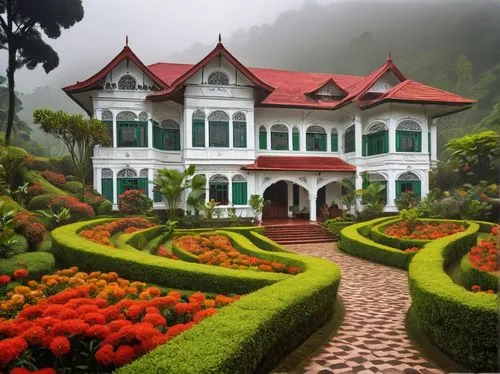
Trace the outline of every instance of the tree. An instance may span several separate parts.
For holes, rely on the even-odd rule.
[[[259,220],[265,206],[269,204],[269,201],[264,199],[263,197],[258,194],[252,194],[249,200],[249,204],[254,214],[254,219]]]
[[[191,185],[191,190],[188,195],[186,201],[187,205],[193,208],[195,216],[199,216],[199,212],[204,209],[205,199],[205,193],[206,179],[204,175],[195,175],[192,180]]]
[[[40,124],[42,130],[60,140],[64,143],[68,150],[73,164],[75,175],[82,183],[85,187],[86,178],[92,168],[91,159],[95,145],[108,146],[112,143],[105,124],[99,120],[93,119],[86,119],[80,114],[69,114],[62,111],[54,111],[46,109],[38,109],[33,112],[34,123]],[[82,198],[83,200],[84,191],[82,191]]]
[[[56,68],[59,63],[58,55],[42,38],[43,34],[49,38],[56,39],[61,35],[61,28],[67,29],[82,20],[84,14],[82,0],[61,0],[57,1],[51,0],[0,0],[0,48],[8,51],[7,77],[8,81],[9,99],[5,137],[6,145],[10,143],[11,134],[14,121],[16,100],[14,75],[16,70],[24,66],[32,70],[41,63],[46,73]]]
[[[153,182],[158,188],[160,192],[165,198],[167,205],[167,216],[169,220],[175,218],[175,213],[182,194],[186,190],[193,187],[193,178],[196,190],[200,190],[200,184],[201,180],[198,178],[194,178],[195,169],[195,165],[191,165],[182,171],[175,169],[163,169],[159,170],[157,175]]]
[[[343,178],[341,181],[342,196],[341,197],[342,204],[345,206],[348,213],[352,213],[352,209],[354,205],[355,208],[356,198],[356,192],[355,183],[353,179],[347,178]]]

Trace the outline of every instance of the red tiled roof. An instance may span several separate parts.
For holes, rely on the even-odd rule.
[[[356,171],[356,167],[337,157],[304,156],[259,156],[253,164],[242,167],[243,170],[258,170],[281,171],[330,171],[351,172]]]

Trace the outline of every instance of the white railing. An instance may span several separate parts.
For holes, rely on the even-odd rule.
[[[94,150],[94,159],[98,159],[103,160],[103,159],[116,160],[155,160],[170,163],[180,163],[182,160],[182,151],[163,151],[150,148],[104,148],[96,147]]]

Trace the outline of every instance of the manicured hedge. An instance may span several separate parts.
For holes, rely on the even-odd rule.
[[[239,249],[260,256],[272,256],[275,260],[285,263],[300,263],[305,271],[297,275],[259,290],[243,297],[232,305],[224,308],[215,315],[129,365],[117,370],[118,373],[156,372],[160,373],[240,373],[267,372],[288,352],[297,346],[328,319],[331,314],[335,300],[340,278],[340,271],[336,265],[321,259],[288,253],[272,253],[259,249],[247,238],[237,233],[225,231],[218,232],[227,235],[238,245]]]
[[[255,245],[261,249],[273,252],[291,252],[281,245],[272,240],[255,230],[249,230],[248,235],[244,235],[252,241]]]
[[[497,291],[500,278],[491,273],[487,272],[481,271],[477,269],[471,265],[468,259],[468,253],[462,259],[460,263],[460,267],[463,281],[466,287],[469,291],[473,285],[477,285],[481,286],[481,290],[492,290]]]
[[[49,205],[53,198],[59,196],[56,194],[41,194],[43,195],[34,196],[30,201],[28,205],[28,210],[32,211],[37,210],[47,210],[49,209]]]
[[[33,171],[28,171],[24,176],[24,180],[31,183],[32,184],[40,183],[42,187],[42,194],[68,195],[68,193],[51,184],[38,173],[39,172]]]
[[[61,186],[62,189],[69,192],[73,194],[81,194],[83,190],[83,186],[81,182],[77,181],[68,181]]]
[[[28,253],[23,253],[12,257],[8,259],[0,259],[0,274],[5,274],[10,275],[17,269],[22,267],[27,268],[29,274],[28,279],[38,279],[43,275],[52,273],[55,268],[55,260],[52,254],[45,252],[32,252]]]
[[[352,225],[345,228],[341,231],[341,237],[338,245],[339,249],[350,254],[369,260],[405,269],[407,269],[409,263],[414,255],[414,253],[406,253],[398,249],[375,242],[368,237],[372,227],[388,220],[392,220],[392,218],[383,217],[377,219]]]
[[[97,215],[109,215],[112,211],[112,207],[113,205],[111,201],[109,200],[103,200],[98,206],[96,212]]]
[[[457,362],[474,371],[494,372],[498,370],[497,365],[497,323],[496,296],[484,293],[473,293],[454,283],[444,270],[448,264],[461,258],[475,244],[479,225],[469,221],[469,227],[463,232],[432,241],[416,254],[409,267],[409,283],[412,300],[412,312],[419,327],[436,346]]]
[[[188,252],[174,244],[172,244],[172,254],[179,258],[181,260],[189,262],[198,263],[199,263],[198,257]]]
[[[403,250],[408,248],[415,247],[421,248],[432,240],[405,239],[401,238],[396,238],[385,234],[384,232],[387,226],[395,223],[401,220],[398,218],[393,220],[387,221],[380,224],[374,225],[370,230],[370,238],[374,240],[375,242],[395,248]],[[433,222],[436,220],[425,220],[419,219],[419,221],[426,221]]]
[[[194,289],[202,291],[229,293],[247,293],[290,277],[284,274],[227,269],[200,264],[188,263],[155,256],[137,250],[128,244],[121,246],[119,250],[88,241],[78,235],[78,231],[111,221],[114,219],[98,219],[90,221],[75,223],[57,228],[52,232],[54,253],[59,261],[66,266],[76,265],[85,270],[92,271],[96,270],[109,271],[114,271],[126,278],[135,279],[181,289]],[[133,242],[134,235],[130,235]]]
[[[13,211],[18,211],[23,209],[18,203],[9,196],[5,195],[1,195],[3,196],[0,196],[0,200],[3,204],[0,210],[0,214],[5,214],[6,212]]]
[[[325,221],[324,226],[330,231],[338,238],[340,238],[342,229],[351,225],[355,223],[354,221],[349,221],[337,218],[333,219],[332,219]]]

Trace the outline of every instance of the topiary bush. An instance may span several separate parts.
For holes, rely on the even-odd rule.
[[[62,185],[61,188],[73,194],[75,194],[82,193],[83,189],[83,186],[81,182],[77,181],[68,181]]]
[[[50,183],[56,185],[60,186],[66,183],[66,179],[64,175],[55,171],[49,170],[45,170],[40,173],[42,177]]]
[[[123,194],[119,195],[119,201],[118,206],[120,213],[134,215],[145,215],[149,213],[152,209],[153,203],[151,199],[147,196],[146,196],[142,190],[126,190]]]
[[[36,196],[32,198],[28,204],[27,208],[31,211],[40,210],[44,210],[49,209],[51,201],[56,197],[59,195],[53,194],[44,194],[42,195]]]
[[[97,215],[107,215],[111,214],[113,205],[111,201],[107,200],[104,200],[98,205],[97,210]]]
[[[44,275],[53,273],[55,269],[55,259],[52,254],[45,252],[32,252],[28,253],[23,253],[12,257],[8,259],[3,259],[0,262],[0,274],[10,275],[16,270],[20,268],[25,268],[29,271],[28,279],[38,279]]]
[[[57,196],[52,199],[50,203],[50,207],[53,212],[60,212],[62,208],[67,208],[70,210],[71,216],[70,220],[71,222],[93,218],[95,215],[94,211],[91,206],[87,204],[80,201],[74,197],[70,196]]]
[[[36,215],[26,210],[23,210],[16,213],[15,218],[16,231],[22,234],[29,242],[31,247],[34,248],[42,242],[47,234],[47,230],[44,224],[40,222]]]
[[[41,194],[48,194],[65,195],[63,196],[69,195],[65,191],[53,185],[43,178],[38,172],[34,171],[28,171],[30,172],[25,172],[23,176],[23,180],[32,184],[36,184],[37,183],[41,184],[42,189],[41,190]]]
[[[335,217],[337,218],[327,220],[324,224],[325,227],[330,231],[337,237],[340,238],[342,229],[351,225],[355,223],[354,221],[346,219],[342,217]]]

